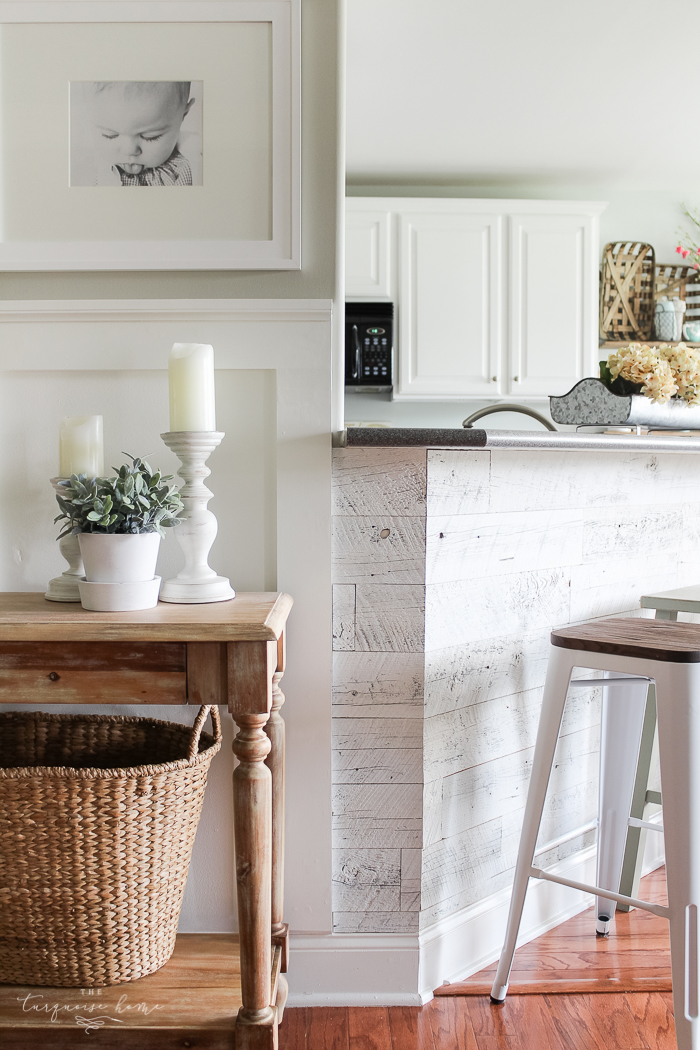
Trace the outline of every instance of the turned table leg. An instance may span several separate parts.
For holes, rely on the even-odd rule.
[[[272,943],[282,948],[281,972],[286,973],[288,968],[289,927],[284,921],[284,859],[285,837],[285,724],[280,712],[285,699],[279,685],[285,669],[285,634],[277,642],[277,665],[273,678],[271,714],[265,728],[271,747],[265,762],[272,775],[272,879],[271,924]]]
[[[232,715],[239,728],[232,747],[239,763],[234,773],[234,825],[241,967],[242,1003],[236,1023],[236,1050],[277,1050],[277,1015],[271,1003],[271,935],[272,817],[272,775],[264,762],[270,750],[270,742],[264,731],[272,706],[272,679],[277,666],[277,646],[275,642],[238,642],[228,644],[228,671],[229,703]]]

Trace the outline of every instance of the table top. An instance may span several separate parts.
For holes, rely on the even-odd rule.
[[[160,603],[153,609],[130,612],[94,612],[84,610],[80,603],[64,603],[49,601],[39,592],[0,592],[0,641],[208,641],[212,642],[277,640],[282,633],[293,602],[292,598],[285,593],[263,592],[238,593],[231,601],[201,604]]]
[[[641,607],[665,611],[675,611],[695,613],[700,613],[700,585],[689,586],[642,596],[640,602]]]

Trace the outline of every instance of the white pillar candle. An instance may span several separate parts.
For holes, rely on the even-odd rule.
[[[170,412],[170,432],[203,431],[216,431],[215,410],[214,360],[213,347],[207,344],[175,343],[168,361]]]
[[[103,417],[99,415],[66,417],[61,421],[59,429],[59,477],[67,478],[74,474],[85,474],[91,477],[102,476],[104,472],[103,447]]]

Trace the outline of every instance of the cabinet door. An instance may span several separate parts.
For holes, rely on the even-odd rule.
[[[473,214],[445,211],[438,212],[401,212],[399,218],[399,304],[397,400],[410,399],[446,400],[465,397],[491,396],[497,393],[501,335],[501,217],[492,213]]]
[[[346,296],[350,298],[375,300],[391,298],[391,212],[359,209],[354,206],[354,199],[350,198],[346,203],[345,258],[345,282]]]
[[[596,373],[598,280],[595,247],[597,243],[597,216],[564,214],[555,215],[513,214],[510,218],[510,318],[509,324],[510,366],[508,393],[514,395],[563,395],[582,377]]]

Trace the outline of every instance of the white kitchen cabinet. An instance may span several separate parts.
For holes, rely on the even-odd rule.
[[[346,297],[371,301],[392,299],[392,271],[391,212],[387,209],[366,210],[353,207],[353,199],[348,199],[346,211],[345,250],[345,275]]]
[[[397,396],[416,398],[470,397],[489,396],[498,381],[501,341],[501,217],[497,214],[455,214],[450,211],[402,210],[399,215],[399,293],[398,330],[400,334],[400,350],[397,361]]]
[[[434,198],[347,198],[347,296],[352,299],[393,300],[396,305],[396,349],[394,392],[395,400],[530,399],[565,393],[581,378],[598,373],[598,225],[604,202]]]
[[[597,374],[598,355],[598,252],[597,217],[589,214],[521,214],[509,214],[509,371],[506,388],[508,393],[521,396],[564,393],[585,376]]]

